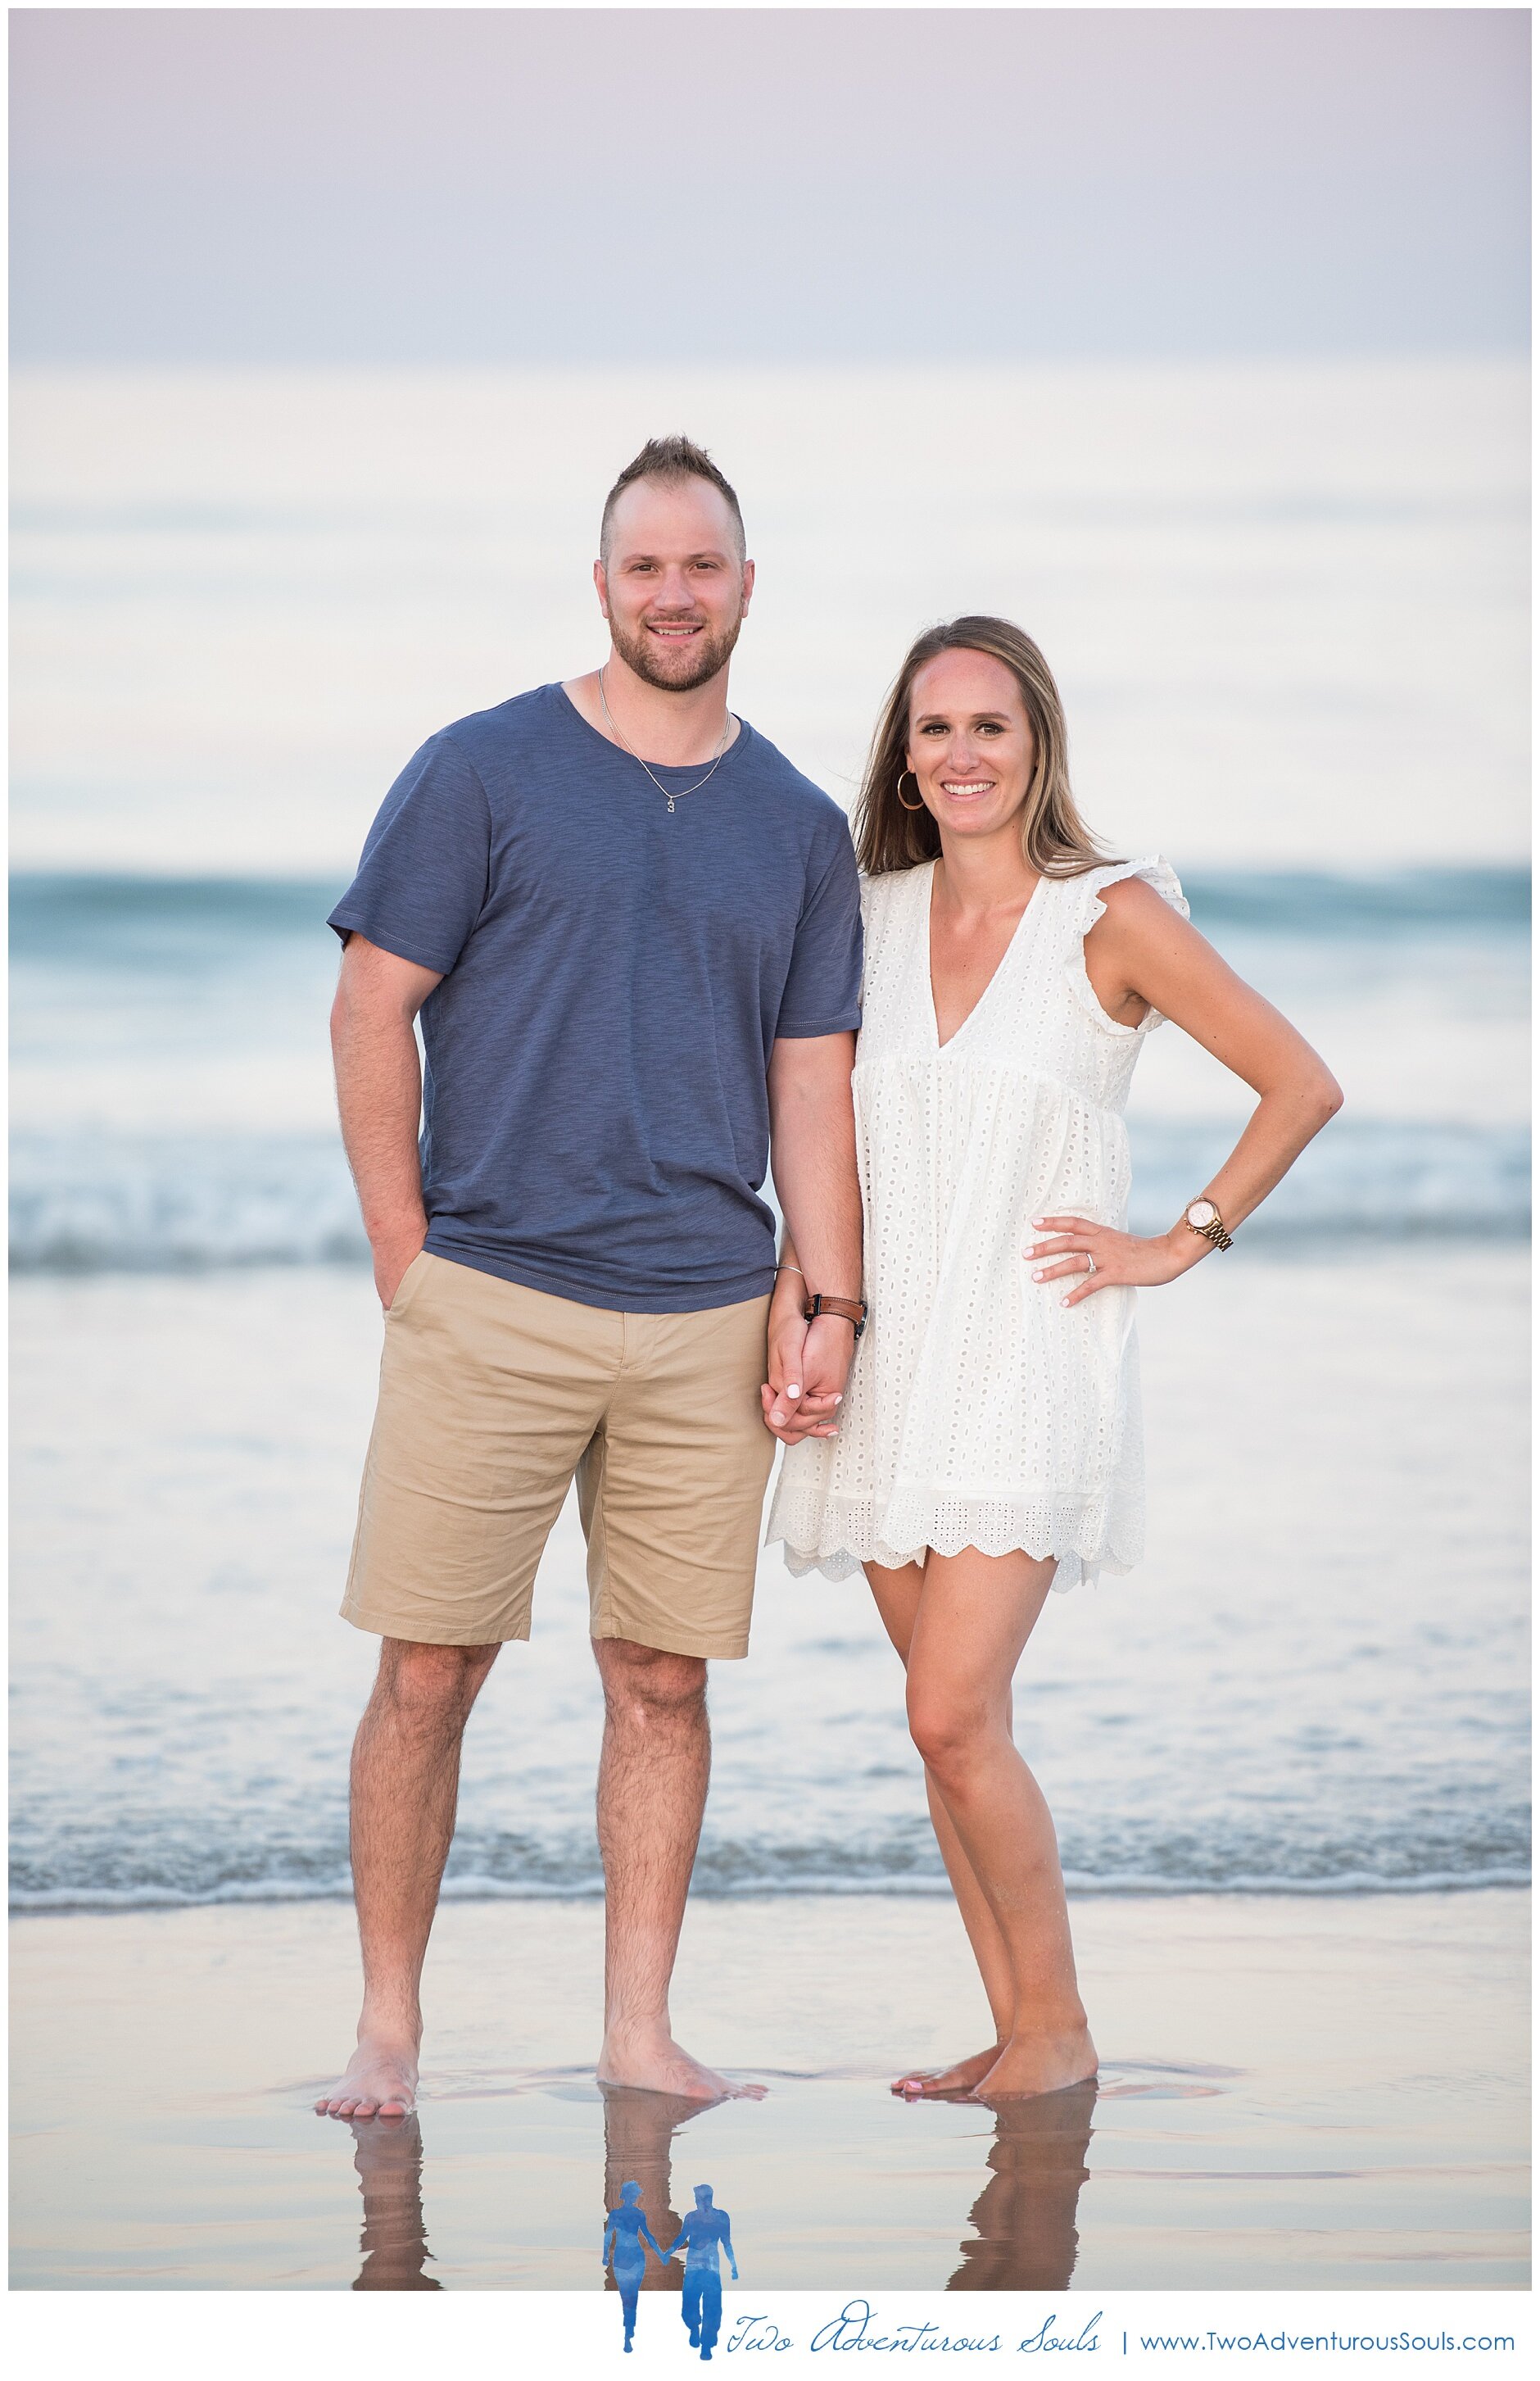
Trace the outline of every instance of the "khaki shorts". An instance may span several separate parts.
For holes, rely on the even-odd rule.
[[[378,1408],[366,1466],[343,1617],[364,1630],[422,1643],[477,1645],[528,1638],[536,1568],[575,1475],[587,1545],[592,1635],[713,1659],[746,1654],[761,1506],[775,1444],[761,1416],[767,1297],[701,1312],[661,1315],[623,1313],[562,1300],[424,1252],[409,1266],[386,1317]]]

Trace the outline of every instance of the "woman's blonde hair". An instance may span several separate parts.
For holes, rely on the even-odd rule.
[[[995,658],[1007,667],[1017,683],[1033,733],[1036,757],[1023,815],[1023,849],[1028,864],[1042,875],[1069,876],[1098,864],[1107,858],[1079,815],[1069,783],[1066,725],[1059,691],[1046,661],[1035,642],[1010,621],[988,616],[968,616],[924,631],[911,646],[883,707],[871,745],[855,816],[854,830],[860,866],[868,876],[909,868],[939,856],[940,842],[937,822],[928,808],[904,808],[899,794],[900,775],[907,767],[910,700],[916,675],[928,662],[948,650],[974,651]]]

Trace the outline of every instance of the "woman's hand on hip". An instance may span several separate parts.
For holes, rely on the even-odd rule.
[[[1039,1237],[1023,1251],[1024,1259],[1034,1266],[1032,1280],[1046,1287],[1058,1281],[1073,1285],[1061,1294],[1061,1304],[1073,1306],[1107,1287],[1155,1287],[1176,1278],[1210,1252],[1210,1243],[1181,1223],[1170,1234],[1146,1239],[1070,1215],[1033,1218],[1033,1229]]]

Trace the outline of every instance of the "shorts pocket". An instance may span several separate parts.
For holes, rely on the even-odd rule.
[[[384,1310],[385,1319],[389,1320],[399,1315],[410,1296],[414,1294],[430,1260],[429,1252],[425,1247],[415,1256],[401,1277],[390,1306]]]

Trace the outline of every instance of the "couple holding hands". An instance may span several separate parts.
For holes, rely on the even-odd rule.
[[[502,1642],[528,1636],[534,1577],[548,1533],[576,1478],[605,1716],[597,1811],[607,1896],[603,2082],[712,2100],[735,2088],[673,2042],[667,1998],[709,1775],[706,1663],[746,1654],[759,1521],[776,1438],[786,1447],[769,1525],[793,1572],[866,1577],[899,1659],[935,1830],[993,2014],[991,2039],[942,2070],[896,2082],[910,2095],[1026,2096],[1074,2085],[1095,2072],[1049,1812],[1012,1737],[1013,1673],[1051,1588],[1128,1569],[1142,1552],[1142,1468],[1134,1296],[1216,1254],[1341,1103],[1323,1061],[1195,931],[1165,861],[1109,859],[1075,810],[1058,688],[1037,645],[1006,619],[966,617],[916,639],[879,717],[854,823],[727,704],[729,665],[755,587],[737,496],[703,449],[676,437],[649,442],[609,493],[594,577],[612,646],[599,671],[515,697],[431,737],[391,789],[332,923],[345,945],[333,1027],[341,1118],[386,1317],[380,1388],[343,1615],[383,1642],[352,1764],[352,1856],[366,1987],[357,2052],[319,2108],[343,2118],[404,2116],[417,2093],[421,1968],[453,1830],[463,1728]],[[1258,1104],[1231,1156],[1162,1235],[1129,1235],[1126,1096],[1142,1040],[1170,1017],[1255,1091]],[[758,1196],[770,1161],[785,1228]]]

